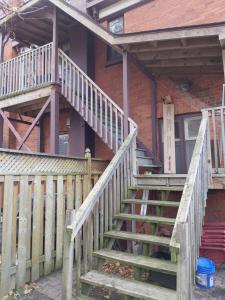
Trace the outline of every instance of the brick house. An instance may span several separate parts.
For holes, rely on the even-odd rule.
[[[3,148],[82,157],[86,148],[90,148],[93,157],[103,159],[112,160],[130,131],[131,121],[136,123],[138,128],[137,143],[137,166],[136,183],[140,187],[135,189],[137,197],[141,197],[147,201],[164,189],[163,196],[167,199],[167,186],[174,199],[180,198],[179,180],[183,181],[192,170],[189,166],[194,158],[193,152],[202,127],[203,116],[207,117],[209,128],[208,161],[211,177],[211,186],[207,190],[207,202],[204,223],[225,223],[224,165],[225,146],[224,125],[224,97],[221,98],[224,80],[224,42],[225,26],[224,15],[225,7],[222,0],[207,1],[159,0],[150,1],[142,0],[130,1],[104,0],[55,1],[31,0],[24,3],[13,1],[8,15],[0,20],[0,30],[1,60],[7,62],[0,68],[1,130],[1,144]],[[206,245],[202,247],[201,254],[212,258],[218,263],[225,263],[224,244],[220,241],[218,245]],[[178,282],[179,299],[191,299],[188,291]],[[173,216],[175,212],[169,208],[164,210],[165,216]],[[167,227],[160,226],[154,233],[166,231]],[[91,283],[91,278],[82,278],[83,283]],[[167,292],[162,290],[155,299],[165,299],[158,296]],[[174,275],[170,266],[167,273]],[[139,211],[139,206],[134,207],[135,212]],[[137,223],[137,232],[142,227]],[[199,248],[200,241],[193,246]],[[18,8],[12,9],[15,4]]]

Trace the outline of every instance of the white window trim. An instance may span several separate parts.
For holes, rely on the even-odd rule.
[[[192,141],[196,140],[197,136],[195,137],[188,137],[188,122],[192,120],[200,120],[202,119],[201,116],[196,116],[194,117],[190,117],[184,118],[184,135],[185,141]]]

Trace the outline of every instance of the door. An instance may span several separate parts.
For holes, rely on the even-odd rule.
[[[187,174],[194,148],[200,125],[201,119],[201,115],[196,114],[184,115],[175,116],[175,141],[176,163],[176,174]],[[160,155],[162,162],[164,157],[163,152],[163,139],[164,141],[163,132],[163,120],[161,120],[161,128],[160,132],[161,136],[160,141],[161,141],[160,146]]]

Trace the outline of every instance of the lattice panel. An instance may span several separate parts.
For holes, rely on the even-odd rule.
[[[17,151],[8,150],[4,150],[0,149],[0,174],[5,175],[5,174],[22,175],[43,174],[41,175],[50,174],[83,174],[87,173],[87,168],[86,164],[87,160],[84,158],[80,158],[64,157],[55,155],[35,154],[22,153]],[[106,161],[92,159],[92,173],[102,173],[107,165]]]

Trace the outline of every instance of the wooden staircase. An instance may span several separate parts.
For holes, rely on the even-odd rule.
[[[176,291],[171,288],[166,287],[162,283],[151,280],[151,273],[154,272],[159,276],[165,274],[174,282],[177,274],[177,264],[168,259],[155,257],[161,247],[165,253],[169,253],[172,229],[175,223],[177,211],[179,207],[179,201],[171,201],[170,195],[172,191],[180,194],[184,187],[176,186],[171,187],[157,186],[129,186],[129,198],[122,200],[120,212],[114,216],[114,222],[115,226],[110,230],[104,232],[104,248],[98,250],[93,252],[95,262],[92,269],[84,275],[81,278],[83,296],[90,296],[95,297],[95,288],[102,288],[110,293],[114,293],[131,297],[131,299],[152,299],[156,300],[161,299],[177,299]],[[130,266],[133,270],[134,275],[132,279],[121,278],[121,276],[105,273],[101,271],[101,265],[108,262],[115,262],[121,265]],[[160,226],[165,226],[166,230],[170,232],[170,236],[163,236],[160,232]],[[172,216],[167,212],[168,207],[173,209]],[[143,206],[147,206],[145,215],[142,211]],[[154,200],[149,200],[150,195],[155,195]],[[141,233],[144,227],[146,232]],[[138,251],[134,250],[138,247]]]
[[[208,153],[208,122],[206,118],[202,120],[192,159],[187,177],[174,177],[172,180],[161,175],[150,175],[145,179],[145,175],[137,176],[139,167],[154,167],[152,157],[147,157],[145,151],[137,147],[137,125],[129,118],[129,135],[125,137],[124,126],[125,119],[123,111],[60,50],[59,54],[62,82],[61,93],[107,145],[114,151],[115,155],[106,170],[90,192],[81,207],[74,213],[70,212],[65,240],[63,275],[63,290],[62,299],[71,300],[73,287],[73,265],[75,261],[76,273],[76,299],[100,299],[94,292],[100,288],[109,292],[109,299],[112,292],[116,294],[116,299],[147,299],[162,300],[171,299],[188,300],[192,299],[192,291],[199,249],[208,188],[210,180]],[[102,265],[108,262],[115,262],[120,265],[131,266],[134,276],[130,279],[103,272]]]

